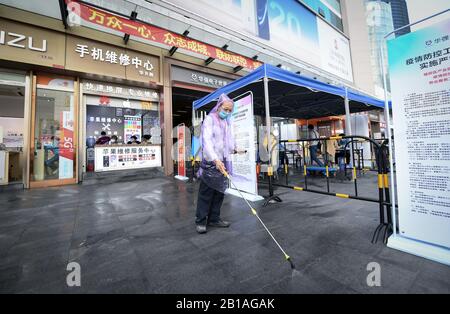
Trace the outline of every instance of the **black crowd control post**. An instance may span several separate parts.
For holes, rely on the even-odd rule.
[[[353,165],[352,171],[352,175],[354,183],[355,191],[355,195],[358,196],[357,181],[357,176],[355,160],[355,156],[354,140],[351,141],[352,148],[351,153],[352,151],[352,167]]]
[[[288,167],[289,161],[287,153],[286,142],[284,142],[284,153],[284,166],[286,185],[288,185],[288,174],[289,170]]]
[[[273,190],[273,181],[272,183],[273,170],[272,166],[269,164],[267,169],[267,173],[269,182],[269,197],[272,197],[274,195]]]
[[[359,150],[359,156],[360,160],[358,162],[359,167],[360,165],[359,169],[360,167],[359,173],[362,175],[364,175],[364,149],[362,145],[361,148]]]
[[[377,148],[377,158],[378,178],[378,182],[379,200],[380,222],[378,226],[375,230],[372,239],[372,243],[373,243],[377,242],[379,235],[381,231],[385,225],[384,206],[383,201],[384,187],[383,166],[382,153],[382,149],[379,145]]]
[[[388,237],[390,236],[390,232],[393,231],[392,222],[392,218],[390,200],[390,193],[388,173],[388,167],[389,161],[388,152],[388,148],[384,142],[382,146],[383,156],[383,181],[386,203],[387,224],[385,231],[383,240],[386,245],[387,243]]]
[[[264,205],[263,203],[263,207],[265,207],[270,204],[271,201],[282,202],[282,200],[276,195],[274,195],[273,188],[274,185],[273,182],[272,178],[273,174],[273,168],[270,164],[268,167],[268,173],[269,191],[269,197],[266,199]]]
[[[302,141],[303,158],[303,172],[305,184],[305,189],[309,188],[308,187],[307,182],[307,173],[306,156],[305,145],[305,141]]]
[[[363,148],[361,152],[362,156],[362,163],[363,175],[364,173],[365,166],[364,161],[364,150]]]
[[[352,169],[352,173],[355,166],[354,157],[355,152],[354,147],[353,145],[355,141],[359,141],[355,139],[354,136],[346,136],[341,138],[348,138],[351,140],[347,142],[344,147],[344,153],[346,157],[347,146],[348,147],[351,143],[352,145],[352,153],[353,151],[351,158],[353,166]],[[345,177],[347,177],[347,167],[345,167],[344,172]],[[369,141],[373,144],[375,144],[376,143],[371,140]],[[353,172],[352,174],[352,179],[353,177]],[[367,138],[362,138],[365,139]]]
[[[344,173],[344,177],[347,178],[347,149],[348,143],[349,145],[352,140],[353,142],[353,139],[350,139],[350,141],[346,143],[345,142],[344,150],[345,162]]]

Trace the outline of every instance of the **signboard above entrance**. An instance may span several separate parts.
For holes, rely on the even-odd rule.
[[[148,55],[134,51],[78,37],[68,36],[66,46],[66,69],[95,74],[111,76],[135,81],[148,82],[160,82],[159,57]]]
[[[224,86],[231,82],[231,80],[221,77],[201,72],[183,68],[175,66],[172,66],[171,71],[171,77],[172,81],[186,82],[187,83],[209,87],[214,88],[219,88]]]
[[[62,34],[11,21],[0,19],[0,51],[1,59],[40,65],[45,66],[59,68],[64,68],[65,49],[64,51],[65,36]]]
[[[157,91],[153,90],[120,85],[100,82],[90,81],[83,81],[83,92],[89,94],[100,95],[104,95],[112,97],[117,97],[129,99],[134,99],[154,101],[159,101],[159,95]]]
[[[80,8],[72,12],[80,16],[80,20],[83,26],[105,30],[112,33],[128,34],[138,40],[163,45],[169,47],[176,47],[204,57],[210,57],[220,61],[228,63],[234,66],[241,66],[246,69],[253,70],[259,67],[262,63],[247,57],[230,52],[172,32],[155,26],[132,20],[108,13],[108,12],[74,1],[70,1],[70,6]]]

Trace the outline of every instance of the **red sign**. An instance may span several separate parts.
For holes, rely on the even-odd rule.
[[[70,111],[62,111],[60,115],[60,128],[59,151],[59,179],[66,179],[73,178],[74,174],[74,161],[75,157],[74,144],[74,131],[73,133],[74,124],[73,117]]]
[[[209,57],[238,66],[252,70],[258,68],[262,63],[246,57],[226,51],[220,48],[209,45],[169,31],[161,28],[140,22],[131,20],[111,14],[105,11],[77,2],[81,10],[72,11],[76,14],[80,16],[82,20],[91,23],[117,31],[144,39],[148,41],[162,44],[187,50],[204,56]]]
[[[59,152],[60,156],[72,161],[74,160],[74,149],[73,134],[74,136],[73,129],[73,121],[71,117],[71,113],[67,111],[60,112],[60,125],[61,137],[59,141]]]
[[[185,177],[186,175],[185,160],[185,126],[184,124],[180,124],[177,128],[178,138],[177,144],[178,148],[178,175],[181,176]]]

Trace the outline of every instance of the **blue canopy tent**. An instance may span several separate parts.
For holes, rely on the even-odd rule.
[[[198,100],[193,102],[193,110],[208,109],[218,98],[222,92],[233,98],[251,90],[253,95],[255,114],[264,116],[267,110],[270,116],[287,118],[308,119],[379,109],[385,107],[384,102],[352,89],[328,84],[269,65],[265,64],[254,71]],[[345,102],[348,98],[349,112],[346,113]],[[268,94],[267,101],[269,105],[266,109],[265,103],[266,93]],[[268,82],[264,83],[265,77]]]
[[[193,119],[197,116],[195,110],[207,111],[213,107],[221,94],[225,93],[232,99],[250,91],[253,95],[253,102],[254,114],[265,118],[266,132],[271,135],[271,117],[298,119],[310,119],[330,116],[343,115],[347,116],[346,135],[352,135],[350,124],[350,113],[360,112],[385,108],[385,102],[359,92],[351,88],[329,84],[284,70],[270,65],[264,64],[253,72],[219,89],[200,99],[193,102]],[[198,147],[193,143],[192,152],[195,157]],[[268,136],[268,147],[272,147],[271,136]],[[267,164],[271,166],[271,153]],[[271,179],[269,175],[269,185]]]

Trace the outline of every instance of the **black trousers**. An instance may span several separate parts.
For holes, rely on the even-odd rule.
[[[200,179],[200,185],[198,195],[196,217],[196,224],[205,224],[208,222],[217,222],[220,218],[220,211],[224,198],[224,194],[216,190],[211,188]]]
[[[335,164],[338,165],[339,165],[339,158],[344,158],[345,156],[346,164],[349,164],[350,162],[350,151],[348,150],[345,151],[347,152],[341,151],[337,151],[335,154]]]

